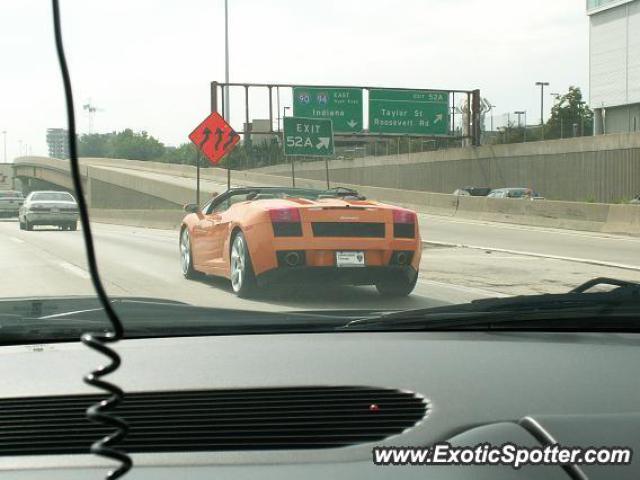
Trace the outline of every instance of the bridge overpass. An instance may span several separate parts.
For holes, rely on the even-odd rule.
[[[82,180],[88,204],[95,209],[170,209],[179,208],[195,198],[195,183],[190,177],[189,167],[174,165],[116,159],[82,158],[81,163]],[[44,157],[20,157],[14,161],[14,176],[22,182],[25,192],[48,187],[72,190],[69,161]],[[205,194],[212,188],[221,188],[217,183],[213,187],[211,177],[203,182],[202,187]]]

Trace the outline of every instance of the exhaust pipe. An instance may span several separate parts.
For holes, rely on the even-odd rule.
[[[406,253],[404,252],[400,252],[396,254],[396,261],[398,265],[406,265],[408,261],[408,257]]]
[[[287,266],[292,267],[298,266],[300,263],[300,254],[297,252],[289,252],[284,256],[284,260]]]

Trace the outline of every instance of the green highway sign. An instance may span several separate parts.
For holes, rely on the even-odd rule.
[[[362,89],[354,88],[328,88],[306,87],[294,87],[293,92],[293,111],[295,117],[332,119],[335,133],[358,133],[363,131],[363,98]]]
[[[332,156],[334,153],[334,143],[332,121],[327,119],[290,117],[284,117],[284,154],[288,156],[298,155],[301,156]]]
[[[369,132],[374,133],[387,134],[430,135],[447,135],[449,131],[449,96],[447,92],[443,92],[419,90],[393,90],[375,89],[369,91]]]

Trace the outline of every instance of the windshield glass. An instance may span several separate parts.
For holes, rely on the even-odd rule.
[[[253,0],[228,0],[228,38],[226,42],[224,1],[153,2],[104,2],[62,2],[63,32],[75,102],[80,178],[89,210],[100,273],[110,296],[180,302],[193,306],[265,312],[394,312],[437,307],[483,299],[566,292],[598,276],[640,282],[640,88],[640,59],[629,39],[640,18],[629,3],[582,0],[519,2],[517,10],[502,2],[407,0],[392,8],[382,0],[260,2]],[[4,88],[0,89],[0,299],[60,299],[59,314],[77,296],[95,297],[79,217],[71,175],[69,133],[48,5],[33,1],[4,0],[0,8]],[[498,18],[502,29],[480,33],[477,26],[495,24]],[[20,202],[15,192],[32,196]]]
[[[75,201],[73,197],[69,194],[65,193],[35,193],[31,198],[32,201]]]

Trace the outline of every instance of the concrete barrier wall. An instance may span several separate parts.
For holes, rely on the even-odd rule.
[[[620,233],[625,234],[640,235],[640,205],[631,206],[629,205],[610,205],[609,208],[607,219],[602,231],[609,233]]]
[[[640,132],[537,142],[444,150],[397,156],[369,157],[352,160],[330,160],[330,175],[333,181],[383,187],[449,193],[460,187],[468,185],[493,187],[532,187],[549,199],[556,200],[613,203],[628,200],[640,192]],[[325,178],[324,160],[296,164],[296,172],[299,177],[321,180]],[[286,175],[290,167],[286,164],[256,169],[262,173]]]
[[[90,209],[90,222],[124,225],[139,227],[178,230],[185,213],[182,209],[160,210],[137,210],[131,209],[127,210],[105,209]]]
[[[619,205],[542,200],[536,201],[497,199],[482,197],[459,197],[448,194],[374,186],[366,186],[340,182],[341,185],[354,188],[369,198],[414,209],[419,212],[485,221],[504,222],[549,227],[640,235],[640,205]],[[90,180],[105,183],[99,187],[108,190],[110,184],[114,185],[113,192],[118,191],[117,197],[124,196],[132,201],[124,205],[98,205],[105,208],[94,209],[97,221],[161,228],[175,228],[183,216],[181,206],[194,198],[195,183],[184,182],[180,185],[164,182],[157,178],[129,175],[121,169],[133,161],[102,159],[101,168],[90,162],[83,167]],[[281,176],[252,171],[233,172],[232,179],[235,185],[290,186],[292,180],[287,176]],[[224,189],[226,182],[226,171],[222,169],[207,169],[202,171],[202,178],[216,182]],[[297,186],[322,189],[327,187],[324,180],[300,179],[295,182]],[[152,162],[138,162],[135,168],[161,173],[166,165]],[[174,171],[177,176],[193,179],[195,172],[194,167],[178,166]],[[160,200],[146,205],[125,195],[128,187],[132,195],[146,195]],[[42,166],[51,165],[62,168],[59,160],[44,159],[37,163]],[[204,189],[204,196],[211,192]],[[110,170],[116,164],[119,168]],[[141,209],[141,204],[149,209]]]

